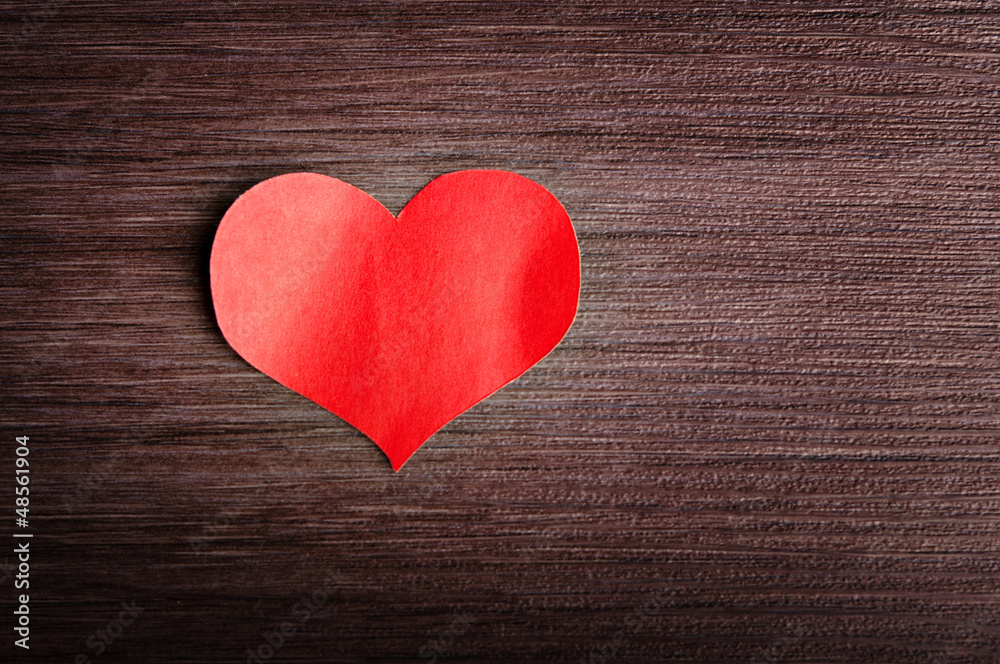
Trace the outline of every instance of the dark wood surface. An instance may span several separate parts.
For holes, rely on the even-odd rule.
[[[13,513],[14,436],[31,436],[31,651],[13,648],[12,552],[1,553],[2,662],[243,662],[286,620],[296,627],[267,662],[547,662],[996,662],[1000,653],[1000,4],[974,1],[902,2],[120,3],[58,1],[2,3],[0,160],[2,495]],[[334,416],[250,368],[227,345],[213,322],[206,261],[220,216],[240,193],[266,177],[305,169],[345,179],[397,211],[437,174],[476,166],[514,170],[546,186],[564,203],[578,230],[584,271],[579,316],[563,344],[525,376],[445,427],[396,475],[376,446]],[[121,602],[133,602],[143,612],[116,636]],[[100,630],[115,637],[100,655],[87,641]],[[321,590],[307,618],[295,604]]]

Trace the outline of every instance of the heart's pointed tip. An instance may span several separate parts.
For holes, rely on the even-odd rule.
[[[398,473],[412,455],[412,452],[404,455],[396,454],[391,456],[387,455],[394,471]]]
[[[399,455],[389,457],[389,462],[392,466],[392,469],[397,473],[405,466],[407,461],[413,456],[413,452],[411,452],[405,456]]]
[[[395,473],[399,472],[412,456],[429,440],[430,436],[419,440],[409,437],[382,436],[367,432],[363,428],[354,426],[360,431],[379,449],[389,462]]]

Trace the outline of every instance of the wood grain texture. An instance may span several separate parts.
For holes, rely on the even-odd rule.
[[[2,494],[12,503],[14,436],[30,435],[32,447],[32,648],[28,656],[12,645],[11,553],[1,553],[3,661],[244,662],[286,620],[295,627],[267,662],[709,662],[996,662],[1000,658],[1000,5],[992,2],[451,2],[117,3],[60,1],[1,4],[0,111]],[[397,211],[435,175],[476,166],[514,170],[548,187],[570,211],[582,245],[583,285],[579,318],[562,345],[528,374],[450,424],[394,475],[378,448],[338,419],[250,368],[227,347],[214,322],[207,282],[207,256],[220,216],[241,191],[277,173],[310,170],[345,179]],[[99,655],[86,642],[115,619],[124,600],[144,609]],[[306,616],[296,604],[325,587]]]

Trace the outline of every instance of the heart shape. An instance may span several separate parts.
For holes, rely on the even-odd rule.
[[[223,217],[214,240],[210,262],[211,290],[218,325],[229,344],[253,367],[339,416],[378,444],[396,471],[441,427],[529,369],[552,350],[571,327],[577,308],[580,285],[580,258],[576,236],[565,208],[543,187],[513,172],[469,169],[434,178],[396,217],[369,195],[341,180],[313,173],[293,173],[262,181],[237,199]]]

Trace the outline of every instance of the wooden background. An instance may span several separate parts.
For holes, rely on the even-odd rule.
[[[2,493],[13,512],[14,436],[31,436],[31,651],[13,648],[11,552],[0,547],[1,661],[245,663],[249,649],[274,662],[996,662],[1000,657],[1000,6],[994,2],[369,2],[55,2],[2,3],[0,164]],[[214,230],[234,197],[264,178],[305,169],[346,179],[397,211],[435,175],[475,166],[514,170],[546,186],[565,204],[578,230],[584,271],[579,317],[563,344],[525,376],[444,428],[395,475],[379,449],[337,418],[250,368],[225,344],[213,320],[206,264]],[[143,609],[132,625],[115,625],[123,600]],[[265,640],[285,621],[296,628],[276,650]]]

